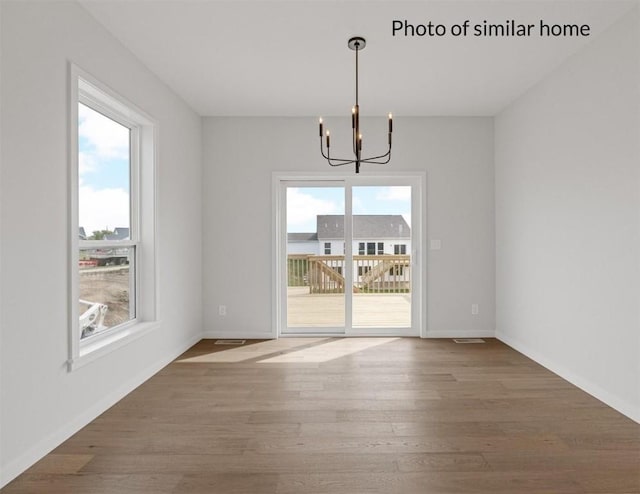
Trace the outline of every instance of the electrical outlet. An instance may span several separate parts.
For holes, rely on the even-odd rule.
[[[477,304],[472,304],[471,307],[471,314],[474,315],[478,315],[479,313],[479,305]]]
[[[226,316],[227,312],[227,310],[226,305],[219,305],[219,315],[222,316]]]

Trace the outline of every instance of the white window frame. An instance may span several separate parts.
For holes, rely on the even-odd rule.
[[[156,309],[157,299],[155,195],[155,167],[157,124],[151,117],[74,64],[70,63],[69,76],[69,175],[70,179],[69,282],[69,350],[68,369],[73,370],[117,349],[159,326]],[[80,240],[78,218],[79,207],[78,142],[78,102],[83,104],[130,129],[130,211],[129,240],[115,241],[94,241]],[[83,339],[80,338],[78,301],[79,297],[79,250],[89,248],[133,248],[133,261],[130,265],[134,271],[129,293],[131,319],[125,323],[112,327]]]

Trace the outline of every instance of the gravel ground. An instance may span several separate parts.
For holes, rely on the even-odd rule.
[[[119,266],[117,267],[101,267],[82,269],[80,273],[80,299],[88,301],[106,304],[108,308],[104,323],[109,328],[129,320],[129,266]],[[86,305],[80,304],[79,314],[88,309]]]

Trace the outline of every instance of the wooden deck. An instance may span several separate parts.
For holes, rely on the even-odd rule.
[[[345,293],[329,294],[309,294],[309,287],[288,287],[287,310],[288,326],[305,328],[310,327],[343,327],[345,323],[344,302]],[[405,328],[411,326],[411,306],[409,293],[394,293],[388,294],[374,293],[370,294],[360,293],[353,293],[353,327],[360,328],[380,327],[385,328]]]

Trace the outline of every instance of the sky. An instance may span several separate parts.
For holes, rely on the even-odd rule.
[[[130,188],[129,167],[129,129],[79,102],[79,226],[84,228],[88,236],[94,231],[105,229],[112,230],[117,227],[129,227],[129,192]],[[287,189],[287,227],[289,232],[316,232],[316,216],[320,214],[344,214],[344,187],[297,187]],[[407,186],[354,186],[352,190],[352,208],[354,214],[400,214],[411,225],[411,188]]]
[[[316,216],[326,214],[344,214],[345,196],[343,187],[288,187],[287,192],[287,232],[316,232]],[[411,186],[353,186],[352,191],[352,208],[353,214],[372,214],[377,215],[398,214],[403,216],[409,225],[411,224]]]
[[[130,188],[129,167],[129,129],[86,106],[79,103],[78,111],[79,129],[79,226],[84,227],[87,235],[91,235],[93,231],[105,229],[112,230],[117,227],[129,227],[129,192]]]

